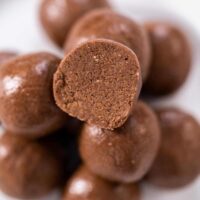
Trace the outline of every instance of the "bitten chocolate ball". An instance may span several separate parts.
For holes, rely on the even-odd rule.
[[[160,132],[158,123],[155,115],[151,109],[148,106],[141,102],[140,101],[132,112],[129,118],[125,124],[121,127],[112,131],[98,128],[97,126],[85,124],[81,134],[80,141],[80,153],[83,160],[88,168],[94,173],[106,179],[113,181],[129,183],[130,182],[134,182],[140,180],[147,172],[151,166],[157,153],[158,148],[160,143]]]
[[[112,200],[110,199],[117,200],[140,200],[140,192],[139,188],[137,184],[120,184],[112,183],[98,177],[93,174],[85,167],[81,167],[73,176],[67,185],[64,195],[63,200]]]
[[[184,34],[179,28],[169,24],[160,22],[152,22],[145,25],[147,32],[148,32],[152,47],[152,61],[150,69],[150,73],[148,77],[147,81],[145,85],[145,91],[152,95],[166,95],[174,92],[182,86],[186,79],[189,73],[191,66],[191,49],[187,38]]]
[[[43,0],[41,4],[40,11],[40,18],[43,26],[50,38],[56,43],[60,46],[63,46],[66,37],[71,27],[75,22],[75,21],[87,12],[91,10],[96,8],[109,7],[107,0],[86,0],[82,1],[72,0]]]
[[[61,167],[59,161],[45,148],[41,145],[36,142],[27,140],[22,138],[18,136],[11,135],[6,132],[3,136],[0,137],[0,189],[7,194],[11,196],[16,198],[29,199],[40,197],[47,194],[52,190],[59,186],[60,181],[61,177]]]
[[[144,29],[138,24],[134,21],[115,12],[111,10],[107,9],[100,9],[91,12],[86,15],[77,21],[69,35],[66,41],[65,47],[65,51],[67,52],[82,43],[91,39],[101,38],[110,39],[123,44],[127,46],[133,50],[137,56],[141,66],[142,76],[144,80],[147,77],[149,69],[150,59],[150,46],[148,38],[146,33]]]
[[[200,148],[200,127],[197,121],[193,117],[186,113],[178,109],[174,108],[165,108],[157,111],[161,127],[162,138],[161,147],[152,168],[147,176],[147,180],[152,183],[159,186],[169,188],[175,188],[184,186],[190,183],[196,179],[199,174],[200,170],[200,162],[199,158]]]
[[[60,63],[60,59],[53,55],[46,53],[34,53],[36,54],[31,54],[17,57],[6,63],[1,65],[0,76],[0,119],[3,125],[9,132],[26,136],[27,137],[37,137],[42,136],[59,128],[64,124],[66,115],[57,107],[54,101],[53,94],[53,75],[56,70],[59,63]]]
[[[111,129],[119,127],[124,124],[128,117],[138,98],[141,86],[141,78],[140,67],[136,55],[124,45],[108,40],[92,40],[81,45],[72,51],[64,58],[59,66],[57,71],[54,76],[54,95],[57,105],[64,111],[70,115],[76,117],[81,120],[99,126],[99,127]]]
[[[7,61],[8,61],[13,58],[17,56],[17,53],[15,52],[4,51],[0,51],[0,65]]]

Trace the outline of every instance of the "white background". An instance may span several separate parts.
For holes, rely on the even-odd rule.
[[[200,44],[199,40],[200,34],[200,4],[199,0],[113,0],[115,7],[121,12],[141,21],[148,19],[160,19],[170,21],[177,24],[186,31],[193,47],[193,68],[189,77],[185,85],[175,94],[169,97],[154,101],[155,104],[168,105],[175,105],[181,107],[196,116],[200,121]],[[40,26],[38,18],[38,6],[41,0],[0,0],[0,50],[10,49],[12,50],[16,50],[22,53],[26,53],[34,51],[48,51],[56,54],[61,55],[61,51],[53,44],[48,39]],[[177,191],[166,191],[146,185],[143,188],[143,200],[200,200],[200,180],[197,180],[196,182],[186,188]],[[51,197],[47,197],[46,200],[55,200],[59,199],[56,193]],[[8,200],[9,198],[0,193],[0,200]]]

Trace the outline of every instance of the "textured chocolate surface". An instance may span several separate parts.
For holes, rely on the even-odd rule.
[[[34,53],[36,54],[31,54],[17,57],[9,62],[7,62],[1,66],[0,75],[0,119],[4,127],[10,132],[23,135],[27,137],[37,137],[42,136],[62,127],[62,126],[66,119],[66,115],[56,106],[53,96],[52,86],[53,84],[53,75],[56,70],[59,63],[60,63],[60,59],[53,55],[46,53]]]
[[[80,153],[83,160],[89,169],[94,173],[111,181],[126,182],[126,183],[140,180],[147,172],[151,166],[157,153],[159,147],[160,141],[160,132],[158,123],[156,117],[154,113],[148,106],[141,102],[139,102],[124,125],[120,128],[113,131],[101,129],[93,125],[89,125],[85,124],[81,134],[80,141]]]
[[[60,184],[61,174],[61,167],[60,163],[54,155],[49,153],[48,149],[38,143],[33,141],[29,141],[23,138],[6,133],[0,137],[0,189],[7,194],[14,197],[18,198],[27,199],[31,199],[45,195],[56,187]]]
[[[191,66],[191,51],[189,43],[185,35],[179,28],[172,25],[160,22],[152,22],[145,25],[146,29],[149,34],[150,39],[152,47],[152,62],[150,68],[150,73],[147,81],[145,85],[145,89],[147,93],[154,95],[166,95],[174,92],[182,86],[186,79],[189,73]]]
[[[69,182],[66,188],[64,195],[63,200],[113,200],[140,200],[140,192],[139,188],[137,184],[118,184],[109,182],[98,177],[93,174],[85,167],[81,167],[73,176]]]
[[[41,6],[40,9],[40,18],[43,26],[50,38],[54,41],[60,46],[62,46],[67,35],[71,27],[75,22],[75,21],[87,12],[93,9],[98,8],[105,7],[109,7],[108,1],[104,0],[86,0],[82,1],[72,0],[42,0]]]
[[[58,68],[58,69],[54,76],[54,95],[57,105],[64,111],[70,115],[76,117],[81,120],[99,126],[99,127],[111,129],[119,127],[124,124],[128,117],[138,98],[141,86],[141,76],[140,67],[136,55],[124,45],[108,40],[93,40],[83,44],[69,53],[62,61]]]
[[[152,168],[147,177],[149,182],[162,187],[172,188],[181,187],[189,184],[196,179],[199,174],[200,170],[200,162],[199,158],[200,148],[200,127],[197,121],[193,117],[182,111],[175,108],[165,108],[157,111],[161,127],[162,137],[161,147],[158,155],[154,163]]]
[[[144,29],[138,24],[134,21],[115,12],[111,10],[107,9],[101,9],[90,12],[79,20],[77,22],[72,29],[66,41],[65,48],[65,52],[69,52],[69,51],[83,42],[87,41],[91,39],[100,38],[110,39],[121,43],[127,46],[133,50],[137,56],[141,66],[142,76],[144,80],[147,76],[149,71],[150,57],[150,46],[148,38],[146,33]]]
[[[8,61],[13,58],[17,56],[17,53],[16,52],[4,51],[0,51],[0,65],[7,61]]]

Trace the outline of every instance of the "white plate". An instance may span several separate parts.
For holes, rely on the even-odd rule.
[[[168,105],[175,105],[183,108],[193,114],[200,120],[200,49],[200,44],[199,40],[200,28],[199,18],[200,20],[199,5],[198,0],[183,1],[185,0],[156,0],[152,1],[148,0],[113,0],[114,3],[117,9],[126,14],[134,18],[142,21],[148,19],[161,19],[178,23],[187,33],[193,47],[194,56],[193,63],[193,69],[185,85],[175,94],[167,98],[164,98],[154,102],[155,104]],[[42,30],[38,18],[38,6],[41,0],[0,0],[0,50],[6,49],[17,50],[22,53],[26,53],[36,51],[48,51],[56,54],[61,55],[61,51],[53,44],[48,39]],[[143,190],[143,200],[200,200],[200,180],[198,180],[189,186],[180,190],[170,191],[161,190],[148,185],[144,185]],[[42,199],[49,200],[58,200],[59,196],[56,192],[54,194]],[[0,193],[0,200],[11,200],[11,199]]]

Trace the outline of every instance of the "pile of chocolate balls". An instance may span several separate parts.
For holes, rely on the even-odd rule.
[[[146,181],[159,187],[175,189],[191,184],[198,176],[200,171],[200,126],[197,120],[189,114],[175,107],[150,107],[145,99],[146,95],[157,98],[174,93],[183,85],[191,69],[192,57],[191,48],[187,38],[180,28],[169,23],[158,21],[149,21],[144,24],[140,24],[114,11],[106,0],[88,0],[84,1],[70,0],[43,0],[40,9],[40,16],[41,22],[49,37],[60,47],[64,49],[65,55],[62,59],[47,52],[40,52],[24,55],[14,52],[0,52],[0,120],[3,128],[0,140],[0,190],[13,197],[25,199],[32,199],[44,196],[59,187],[63,192],[62,200],[141,200],[140,182]]]

